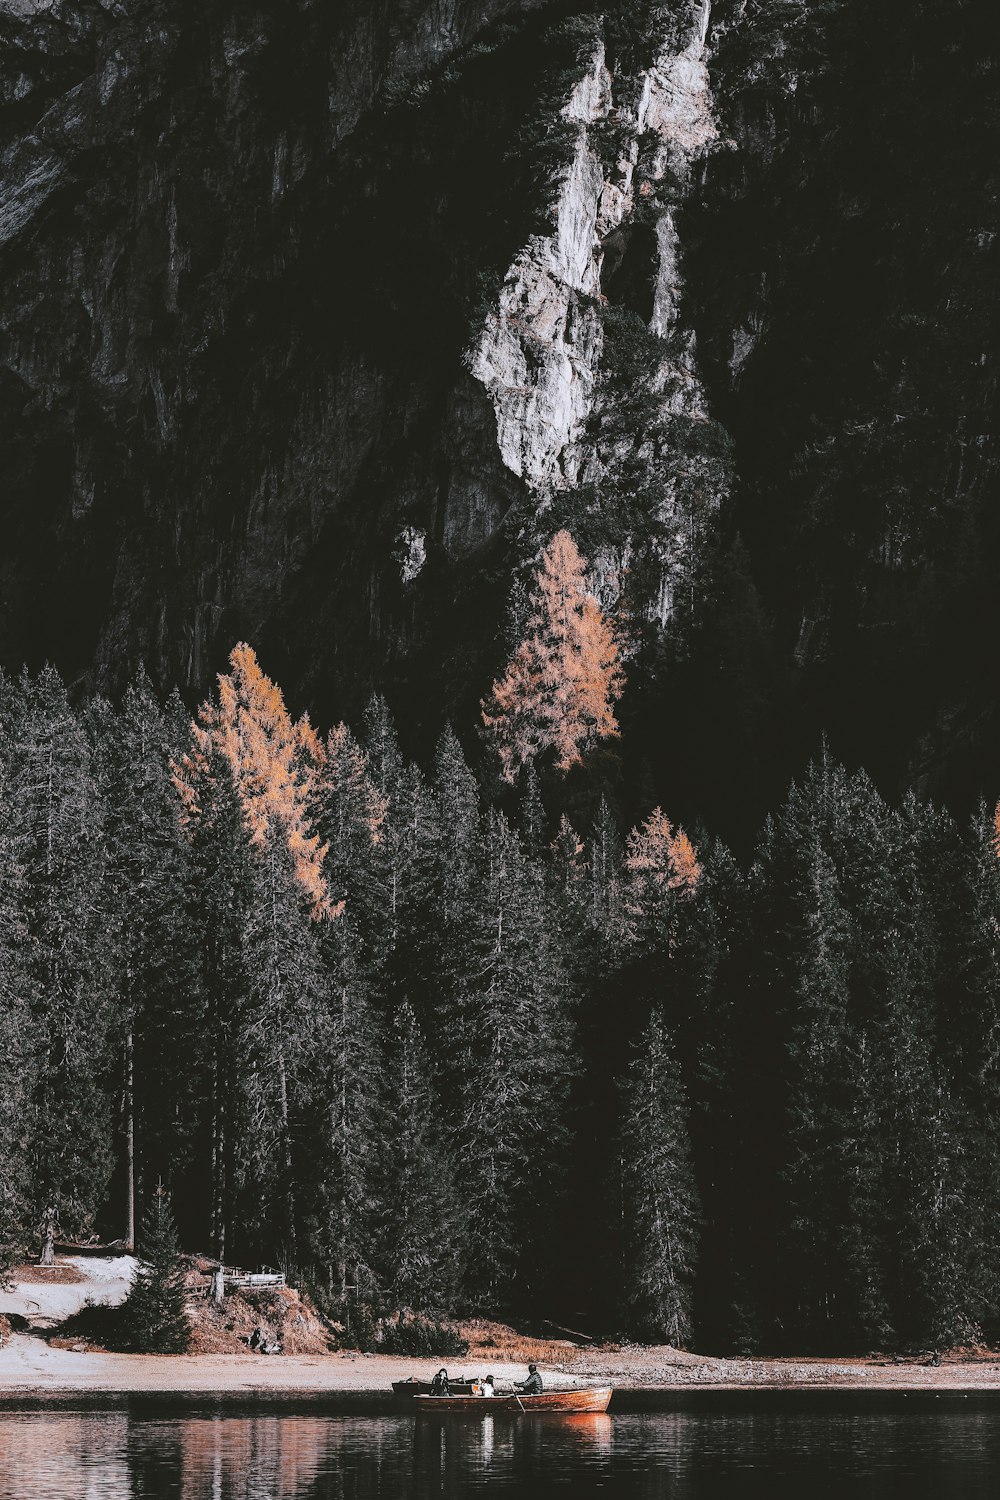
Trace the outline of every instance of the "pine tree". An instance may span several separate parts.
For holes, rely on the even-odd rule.
[[[564,951],[571,954],[579,954],[587,927],[589,870],[586,862],[584,845],[567,816],[562,814],[557,832],[549,847],[549,867],[551,899],[551,921],[562,928],[564,939]]]
[[[699,1234],[699,1202],[690,1159],[686,1100],[678,1068],[661,1017],[654,1013],[638,1048],[624,1088],[621,1134],[622,1208],[625,1230],[624,1298],[629,1327],[639,1336],[685,1348],[693,1338],[692,1307]]]
[[[242,948],[247,977],[245,1001],[233,1017],[239,1126],[233,1161],[242,1190],[243,1231],[256,1231],[258,1243],[273,1234],[294,1260],[298,1226],[297,1203],[297,1161],[294,1147],[297,1107],[318,1061],[319,1014],[324,984],[318,953],[315,926],[282,829],[276,824],[253,854],[252,891],[244,922]]]
[[[975,1273],[981,1317],[1000,1306],[1000,870],[995,819],[983,805],[974,817],[968,835],[966,864],[961,876],[962,899],[960,909],[962,928],[953,968],[949,1026],[942,1032],[953,1086],[961,1103],[969,1198],[977,1211]]]
[[[835,1344],[840,1329],[855,1328],[856,1309],[845,1294],[841,1279],[850,1266],[848,1247],[852,1166],[849,1150],[853,1043],[849,1028],[851,932],[831,860],[816,840],[784,875],[794,886],[794,929],[790,935],[791,971],[788,975],[788,1118],[789,1160],[785,1175],[790,1213],[787,1278],[798,1303],[796,1323],[803,1336]]]
[[[477,785],[456,737],[450,727],[442,735],[436,751],[432,787],[432,841],[431,845],[430,930],[419,946],[422,972],[432,981],[425,985],[418,1015],[435,1057],[445,1057],[453,1043],[448,1008],[441,1003],[441,973],[458,966],[472,943],[477,917],[477,882],[481,868],[481,828]]]
[[[374,1286],[378,1145],[383,1129],[383,1048],[378,1021],[349,913],[325,926],[321,933],[323,990],[317,1010],[313,1057],[304,1104],[308,1111],[309,1133],[303,1144],[303,1208],[316,1258],[325,1269],[328,1292],[345,1305],[350,1291],[361,1301]]]
[[[511,1291],[516,1275],[538,1286],[531,1267],[559,1179],[565,1137],[564,1109],[572,1063],[572,993],[555,937],[548,929],[538,880],[504,816],[490,813],[482,832],[481,864],[465,923],[446,934],[442,960],[442,1037],[447,1066],[446,1082],[457,1104],[455,1138],[461,1192],[467,1209],[470,1243],[468,1289],[473,1298],[491,1307]]]
[[[177,801],[169,770],[174,737],[144,673],[127,689],[117,714],[102,700],[94,701],[87,715],[96,784],[104,807],[104,868],[102,916],[109,974],[121,1036],[120,1064],[125,1192],[124,1237],[127,1245],[134,1245],[137,1180],[144,1164],[152,1181],[180,1166],[193,1111],[187,1062],[195,1041],[185,1023],[184,1000],[194,981],[194,956],[184,912],[187,848],[180,829]]]
[[[757,1262],[774,1259],[775,1223],[760,1223],[761,1180],[769,1177],[766,1149],[774,1103],[774,1036],[765,1004],[748,989],[749,956],[756,953],[761,933],[750,919],[757,880],[750,880],[726,848],[710,840],[699,852],[702,869],[696,900],[687,904],[672,964],[676,992],[685,997],[686,1023],[678,1033],[678,1047],[690,1081],[690,1130],[705,1219],[699,1254],[696,1317],[702,1344],[746,1352],[760,1337]]]
[[[395,727],[385,698],[376,694],[370,699],[365,712],[361,740],[368,772],[380,795],[390,803],[396,793],[403,775],[403,760]]]
[[[347,726],[339,724],[330,731],[323,745],[320,765],[315,785],[313,806],[315,821],[327,849],[325,875],[338,912],[342,903],[361,938],[369,941],[378,906],[373,851],[381,841],[388,803],[372,779],[364,753]]]
[[[108,1080],[115,1015],[109,996],[101,916],[103,810],[93,780],[90,755],[82,728],[57,674],[48,667],[34,680],[24,674],[18,688],[12,734],[10,796],[16,816],[15,834],[31,948],[41,1066],[38,1071],[31,1148],[31,1179],[36,1219],[45,1219],[49,1254],[56,1219],[65,1233],[89,1233],[105,1197],[114,1159],[114,1112]]]
[[[162,1187],[158,1187],[143,1221],[139,1253],[139,1263],[131,1291],[122,1308],[122,1325],[127,1346],[134,1352],[169,1354],[185,1353],[190,1343],[191,1329],[186,1310],[186,1296],[176,1228],[168,1199]]]
[[[534,762],[528,762],[522,770],[517,824],[523,847],[530,856],[537,857],[544,849],[548,841],[546,835],[548,821],[537,771]]]
[[[613,706],[624,688],[618,646],[611,628],[586,585],[586,564],[569,533],[563,529],[545,547],[531,597],[525,637],[515,651],[502,678],[494,682],[491,697],[481,705],[483,722],[498,751],[503,777],[513,783],[519,768],[551,748],[557,768],[564,771],[580,761],[583,751],[599,739],[619,734]]]
[[[769,1234],[779,1225],[791,1259],[762,1258],[757,1290],[765,1326],[829,1344],[834,1328],[850,1328],[852,1338],[882,1344],[892,1335],[891,1291],[886,1264],[892,1229],[887,1177],[894,1153],[896,1081],[878,1077],[895,1025],[888,996],[899,964],[880,962],[896,908],[894,865],[885,806],[866,780],[850,777],[824,752],[798,787],[794,785],[779,816],[769,822],[762,845],[753,913],[759,936],[751,960],[750,989],[769,1018],[775,1061],[766,1086],[766,1129],[762,1129],[758,1152],[767,1172],[761,1195],[761,1215]]]
[[[972,1170],[976,1145],[966,1135],[961,1098],[965,1080],[951,1070],[947,1037],[962,1013],[956,1000],[953,906],[963,854],[958,831],[949,816],[909,794],[893,820],[898,830],[901,900],[896,924],[909,957],[910,988],[894,1048],[906,1074],[902,1113],[903,1183],[898,1241],[900,1248],[898,1323],[902,1332],[934,1343],[939,1348],[975,1341],[980,1336],[981,1286],[976,1270],[981,1224],[976,1175]]]
[[[373,696],[366,711],[362,741],[366,766],[384,811],[379,837],[372,847],[370,863],[369,909],[366,915],[370,965],[388,1002],[399,982],[407,993],[406,971],[409,955],[398,950],[413,931],[414,904],[420,900],[418,890],[423,878],[417,867],[425,853],[427,793],[419,772],[403,763],[395,728],[384,699]]]
[[[195,977],[190,991],[181,998],[185,1006],[181,1032],[198,1038],[187,1064],[197,1114],[194,1126],[196,1151],[207,1166],[207,1203],[203,1203],[213,1254],[224,1260],[229,1243],[235,1185],[235,1158],[238,1142],[240,1018],[247,1008],[250,980],[244,942],[253,896],[253,864],[241,807],[228,762],[214,752],[199,768],[197,786],[199,815],[190,825],[189,879],[184,898],[184,914],[194,951]]]
[[[404,1002],[395,1016],[390,1037],[386,1076],[387,1100],[378,1189],[379,1264],[396,1305],[441,1315],[453,1309],[461,1275],[463,1255],[462,1223],[445,1129],[443,1106],[435,1088],[427,1052],[412,1006]]]
[[[13,1261],[23,1252],[32,1228],[30,1166],[34,1105],[40,1060],[35,984],[32,973],[31,946],[23,907],[24,891],[15,843],[11,830],[12,816],[5,783],[5,771],[0,764],[0,1034],[5,1039],[0,1058],[0,1284]]]
[[[442,903],[441,915],[446,922],[453,920],[469,896],[478,866],[480,847],[479,798],[476,782],[453,730],[449,727],[443,732],[436,751],[433,787],[437,807],[439,879]]]
[[[592,930],[606,940],[621,936],[624,928],[623,897],[623,846],[612,811],[606,798],[601,798],[588,847],[590,878],[589,922]]]
[[[425,1022],[437,990],[437,934],[440,921],[437,806],[432,792],[417,766],[404,766],[390,802],[383,838],[374,853],[380,912],[381,947],[378,977],[385,1004],[391,1010],[404,1003],[412,1003]]]

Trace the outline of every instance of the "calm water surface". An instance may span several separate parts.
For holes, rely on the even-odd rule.
[[[188,1500],[370,1500],[491,1495],[537,1497],[703,1500],[740,1496],[744,1500],[823,1500],[827,1497],[904,1497],[908,1500],[994,1500],[1000,1491],[1000,1406],[989,1408],[854,1413],[698,1413],[541,1418],[429,1419],[301,1414],[161,1414],[112,1411],[0,1412],[0,1500],[134,1500],[138,1497],[183,1497]]]

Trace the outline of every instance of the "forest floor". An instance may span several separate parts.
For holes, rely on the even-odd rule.
[[[467,1357],[445,1361],[326,1350],[302,1317],[304,1306],[292,1292],[282,1313],[299,1327],[299,1343],[282,1356],[256,1355],[239,1342],[247,1312],[236,1302],[225,1326],[207,1311],[196,1334],[195,1352],[180,1357],[116,1354],[59,1336],[58,1323],[89,1301],[114,1305],[123,1299],[134,1264],[123,1257],[105,1262],[83,1257],[63,1260],[49,1273],[35,1267],[17,1268],[13,1289],[0,1293],[0,1398],[155,1393],[254,1396],[337,1393],[386,1394],[393,1380],[427,1377],[443,1362],[454,1372],[492,1373],[499,1379],[523,1379],[528,1359],[538,1362],[546,1385],[605,1382],[624,1390],[661,1390],[681,1387],[708,1390],[835,1388],[844,1391],[1000,1391],[1000,1351],[958,1350],[934,1366],[929,1355],[910,1359],[874,1355],[864,1358],[726,1358],[691,1354],[666,1346],[594,1345],[582,1347],[565,1340],[526,1338],[504,1325],[477,1321],[460,1325],[471,1346]]]

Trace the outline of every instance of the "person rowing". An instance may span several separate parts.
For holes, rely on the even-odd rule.
[[[516,1388],[521,1394],[532,1395],[541,1394],[543,1390],[543,1383],[536,1364],[530,1363],[528,1367],[529,1374],[527,1380],[518,1384]]]

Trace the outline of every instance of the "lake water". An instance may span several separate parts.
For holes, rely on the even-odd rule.
[[[921,1403],[895,1410],[729,1410],[552,1418],[418,1419],[411,1416],[324,1415],[309,1411],[241,1413],[139,1410],[0,1411],[0,1500],[128,1500],[174,1496],[189,1500],[419,1500],[427,1497],[517,1496],[521,1500],[548,1497],[695,1500],[792,1500],[866,1500],[871,1497],[917,1500],[994,1500],[1000,1490],[1000,1404],[948,1402],[941,1406]]]

